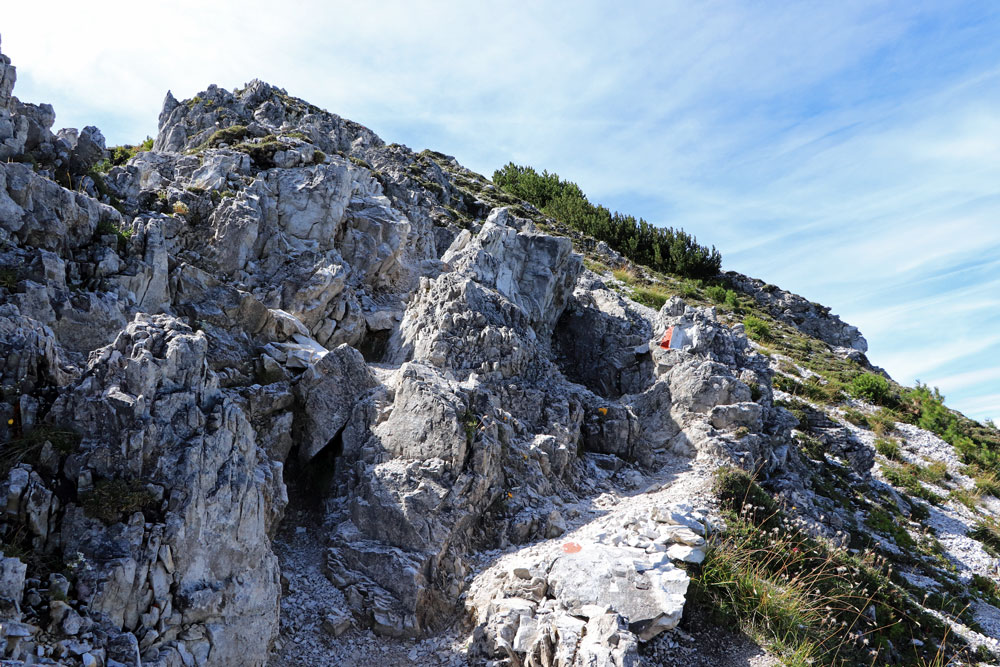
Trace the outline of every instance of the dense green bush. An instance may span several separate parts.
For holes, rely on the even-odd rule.
[[[768,342],[773,340],[773,335],[767,322],[753,315],[749,315],[744,318],[743,323],[747,336],[756,341],[761,342]]]
[[[723,303],[726,298],[726,289],[719,285],[711,285],[705,289],[707,296],[716,303]]]
[[[863,373],[853,378],[849,385],[849,392],[855,397],[875,404],[884,405],[891,402],[891,389],[889,383],[885,377],[871,373]]]
[[[978,424],[948,409],[944,404],[944,397],[937,388],[931,388],[918,382],[916,388],[905,393],[902,400],[903,406],[911,420],[919,427],[934,433],[953,446],[959,453],[965,463],[987,470],[1000,466],[1000,433],[990,426]]]
[[[604,242],[633,261],[661,271],[699,278],[711,277],[718,274],[721,263],[721,255],[714,247],[710,249],[697,243],[695,238],[682,230],[657,227],[640,219],[591,204],[578,186],[544,170],[540,174],[530,167],[510,163],[493,174],[494,183],[507,192],[529,202],[551,217]]]
[[[719,285],[712,285],[705,288],[705,292],[709,299],[718,304],[722,304],[735,310],[739,307],[738,295],[732,290]]]

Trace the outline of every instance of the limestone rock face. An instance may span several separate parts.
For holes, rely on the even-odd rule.
[[[0,164],[0,206],[7,230],[13,233],[21,243],[56,251],[66,251],[78,248],[90,240],[101,222],[110,225],[121,224],[121,216],[113,208],[101,204],[85,195],[68,191],[49,179],[37,175],[27,164]]]
[[[858,329],[844,322],[836,315],[831,314],[830,308],[811,302],[800,296],[735,272],[729,271],[725,275],[738,289],[754,297],[755,300],[769,310],[772,315],[794,326],[807,334],[820,339],[835,347],[846,348],[863,354],[868,348],[867,342]]]
[[[9,57],[0,54],[0,107],[5,109],[9,106],[14,85],[16,81],[16,68],[12,65]]]
[[[553,347],[560,356],[560,367],[569,378],[586,386],[599,395],[613,399],[625,394],[637,394],[645,390],[654,380],[649,343],[653,333],[648,310],[608,289],[595,278],[581,277],[568,308],[558,323],[553,338]]]
[[[465,605],[477,625],[475,650],[488,656],[507,656],[531,665],[611,665],[638,664],[638,645],[676,627],[681,617],[690,577],[675,562],[699,562],[704,555],[706,525],[704,514],[684,504],[641,503],[643,515],[611,512],[599,526],[587,526],[568,535],[540,543],[522,552],[502,557],[473,580]]]
[[[442,258],[444,262],[451,264],[455,271],[470,274],[475,281],[494,290],[507,300],[515,304],[527,315],[529,322],[543,334],[548,332],[565,307],[582,265],[579,256],[572,253],[572,244],[569,239],[550,236],[533,231],[530,221],[517,219],[505,207],[493,211],[475,238],[465,233],[459,235]]]
[[[629,626],[641,640],[648,640],[663,630],[675,628],[680,619],[689,580],[684,572],[672,564],[670,556],[665,554],[651,562],[636,561],[633,557],[615,548],[596,545],[576,553],[566,553],[555,559],[547,576],[554,597],[564,600],[573,615],[581,615],[585,605],[609,605],[629,621]]]
[[[330,444],[346,425],[354,405],[361,396],[376,386],[376,382],[358,351],[344,344],[324,356],[301,375],[294,389],[304,410],[300,430],[299,456],[308,461]]]
[[[204,656],[219,665],[249,664],[246,656],[261,656],[277,629],[278,568],[268,540],[286,502],[280,464],[260,455],[251,426],[240,408],[220,390],[206,362],[207,338],[172,317],[140,315],[106,348],[92,360],[84,377],[54,404],[50,418],[61,423],[90,423],[96,427],[64,465],[76,468],[84,499],[88,490],[108,504],[101,513],[122,512],[108,530],[100,530],[89,503],[65,506],[60,532],[48,539],[49,546],[66,554],[80,554],[92,566],[76,583],[91,592],[88,605],[91,616],[105,619],[116,629],[136,634],[146,655],[162,655],[167,665],[181,660],[185,652]],[[123,500],[104,490],[124,485],[145,498],[140,511],[115,507]],[[108,450],[106,442],[121,442],[121,446]]]
[[[728,326],[713,311],[673,299],[657,311],[632,302],[584,267],[570,239],[541,232],[542,214],[512,202],[448,156],[386,144],[371,131],[257,80],[234,92],[212,86],[188,101],[166,95],[153,147],[98,175],[108,152],[98,128],[53,130],[55,110],[12,98],[14,68],[0,55],[0,442],[19,453],[0,469],[0,539],[64,564],[58,570],[0,555],[0,657],[95,665],[280,665],[299,623],[282,622],[280,601],[307,572],[315,581],[294,599],[318,590],[315,625],[328,641],[351,641],[350,628],[399,638],[436,634],[463,610],[473,620],[475,657],[525,665],[637,665],[639,645],[677,626],[689,581],[679,564],[705,558],[707,511],[651,501],[632,517],[609,511],[606,531],[591,531],[600,499],[641,495],[647,478],[730,463],[765,472],[786,465],[791,415],[774,406],[768,363],[751,349],[740,325]],[[310,547],[307,554],[289,553],[276,535],[287,509]],[[669,326],[684,332],[686,344],[675,350],[657,345]],[[861,468],[870,463],[847,439],[834,447]],[[789,304],[790,315],[836,327]],[[515,551],[521,561],[509,568],[497,549]],[[832,338],[861,350],[849,329]],[[597,245],[608,262],[623,258]]]

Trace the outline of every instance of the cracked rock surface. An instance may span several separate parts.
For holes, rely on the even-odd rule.
[[[0,655],[7,663],[97,666],[472,665],[559,667],[698,663],[683,625],[691,568],[702,561],[722,524],[711,484],[714,469],[729,464],[766,476],[802,470],[789,411],[775,404],[775,365],[715,310],[672,297],[656,310],[633,302],[606,277],[585,268],[571,238],[547,233],[535,214],[444,155],[385,143],[371,131],[256,80],[233,92],[213,86],[187,101],[167,93],[153,146],[114,166],[98,128],[53,130],[55,110],[14,98],[15,68],[0,54],[0,500]],[[805,332],[863,356],[867,346],[857,330],[804,299],[748,281],[744,291]],[[860,479],[873,479],[874,453],[865,436],[833,421],[823,426],[830,450]],[[934,518],[948,555],[971,573],[989,575],[987,557],[945,507]],[[768,664],[769,659],[745,637],[725,635],[734,664]],[[915,433],[908,441],[958,470],[952,451]],[[670,326],[685,332],[683,349],[664,349],[657,344]],[[984,628],[996,628],[994,607],[976,608]]]

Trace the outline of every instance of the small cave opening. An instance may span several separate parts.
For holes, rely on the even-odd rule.
[[[297,447],[292,451],[285,466],[285,482],[288,489],[289,502],[301,508],[320,508],[324,500],[336,494],[342,463],[341,459],[344,451],[343,434],[347,424],[344,424],[319,452],[311,460],[303,461],[298,455]]]
[[[392,329],[380,330],[374,331],[369,329],[363,339],[358,343],[357,348],[361,353],[366,363],[381,363],[385,358],[393,331]]]
[[[570,308],[565,311],[557,322],[553,332],[552,347],[555,362],[567,379],[582,385],[604,398],[614,400],[625,394],[642,392],[654,382],[652,357],[648,350],[638,351],[647,340],[639,333],[617,333],[612,329],[612,335],[601,335],[608,328],[602,325],[602,315],[590,308]]]

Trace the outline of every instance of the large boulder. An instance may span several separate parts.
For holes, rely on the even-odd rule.
[[[582,266],[581,257],[572,252],[572,243],[568,238],[551,236],[537,231],[529,220],[516,218],[507,207],[493,210],[482,228],[474,237],[467,231],[460,233],[442,259],[456,271],[467,274],[475,281],[496,291],[526,314],[531,325],[544,334],[549,333],[566,306]]]
[[[301,408],[297,424],[300,460],[309,461],[323,449],[331,445],[344,429],[358,399],[376,386],[377,382],[358,351],[345,344],[329,352],[302,374],[295,385],[295,393]],[[421,413],[413,412],[411,417],[416,417]]]

